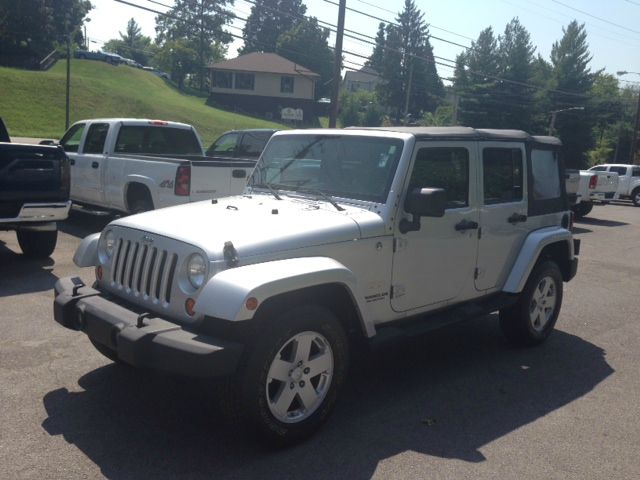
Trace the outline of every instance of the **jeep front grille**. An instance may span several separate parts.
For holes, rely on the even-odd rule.
[[[178,257],[175,253],[136,241],[118,238],[111,266],[110,277],[113,287],[122,288],[136,296],[140,295],[149,300],[169,304],[171,300],[171,293]]]

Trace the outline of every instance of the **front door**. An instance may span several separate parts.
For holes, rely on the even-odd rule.
[[[525,160],[526,154],[523,143],[481,142],[480,147],[481,164],[480,213],[480,224],[482,229],[479,243],[476,279],[475,283],[477,290],[483,291],[499,286],[507,275],[507,270],[513,263],[527,232],[527,197]]]
[[[85,123],[78,123],[71,126],[64,135],[60,141],[60,144],[69,158],[70,162],[70,197],[73,199],[78,199],[79,177],[80,173],[78,170],[77,159],[79,155],[78,152],[85,128]]]
[[[86,202],[100,205],[103,201],[104,197],[103,193],[102,174],[105,168],[105,162],[106,156],[104,151],[105,143],[109,129],[109,124],[105,123],[92,123],[88,129],[83,144],[81,154],[76,157],[76,171],[78,172],[77,189],[79,198]]]
[[[396,235],[393,268],[392,309],[403,312],[426,307],[436,308],[450,302],[467,297],[470,291],[474,291],[473,280],[477,250],[478,214],[476,199],[477,173],[476,142],[426,142],[417,146],[408,188],[444,188],[447,196],[447,207],[444,216],[439,218],[422,217],[420,230]],[[399,217],[411,217],[405,213]]]

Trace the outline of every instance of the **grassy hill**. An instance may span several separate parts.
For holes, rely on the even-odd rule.
[[[87,118],[108,117],[131,117],[161,119],[194,124],[207,147],[221,133],[230,129],[253,128],[282,128],[282,125],[205,106],[205,99],[181,93],[166,82],[149,72],[127,66],[113,66],[99,61],[83,60],[73,60],[71,66],[71,122]],[[59,61],[49,72],[39,72],[0,67],[0,115],[4,120],[11,136],[58,138],[64,133],[66,68],[64,61]]]

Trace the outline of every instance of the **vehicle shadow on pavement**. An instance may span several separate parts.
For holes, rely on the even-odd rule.
[[[590,225],[602,226],[609,227],[613,227],[629,225],[629,223],[619,221],[602,219],[591,217],[584,217],[575,220],[575,223]]]
[[[589,229],[578,227],[574,226],[572,229],[572,232],[574,235],[577,234],[592,233],[593,231]]]
[[[53,287],[58,278],[52,271],[55,263],[52,258],[40,259],[31,259],[8,248],[4,242],[0,241],[0,298],[3,297],[28,293],[44,291],[50,291]]]
[[[67,234],[81,239],[93,233],[99,232],[110,222],[116,218],[115,216],[107,215],[102,216],[83,212],[72,209],[67,220],[58,224],[60,230]]]
[[[438,331],[427,337],[404,340],[373,354],[354,370],[332,417],[324,428],[304,444],[280,451],[267,450],[249,441],[236,438],[233,427],[225,424],[214,406],[214,391],[198,381],[149,375],[127,367],[111,365],[89,372],[78,380],[83,392],[71,392],[64,388],[49,392],[42,400],[48,416],[41,426],[51,435],[61,435],[95,462],[107,478],[212,478],[371,478],[381,460],[410,451],[432,456],[474,462],[486,461],[480,449],[485,445],[556,410],[588,393],[613,372],[602,349],[576,336],[557,330],[545,345],[539,348],[515,349],[500,336],[495,314],[487,321],[475,321]]]

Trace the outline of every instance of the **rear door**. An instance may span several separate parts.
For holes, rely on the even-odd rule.
[[[527,224],[526,178],[525,163],[526,153],[524,144],[500,142],[480,142],[481,167],[480,180],[480,224],[481,228],[475,277],[475,286],[477,290],[482,291],[497,287],[506,276],[507,269],[511,266],[528,231]]]
[[[80,199],[79,195],[80,189],[79,185],[81,185],[77,161],[79,154],[78,152],[85,129],[86,123],[77,123],[70,127],[59,142],[69,158],[70,164],[70,195],[72,199]]]

